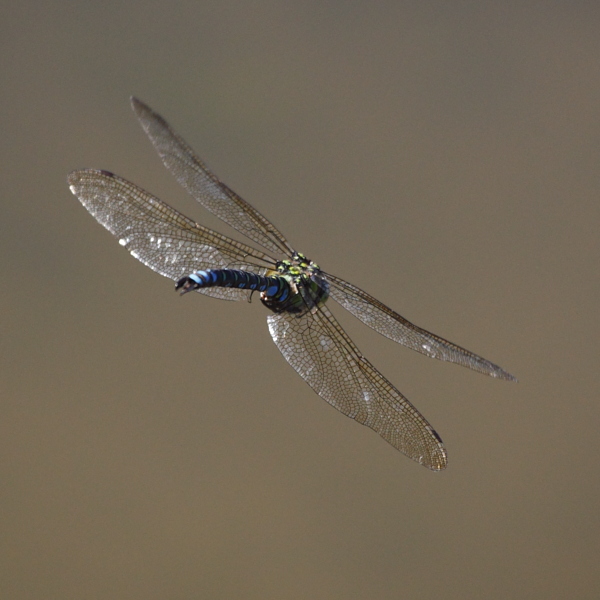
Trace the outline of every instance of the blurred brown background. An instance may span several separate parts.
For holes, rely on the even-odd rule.
[[[0,445],[0,598],[15,599],[393,599],[597,598],[599,549],[598,232],[600,197],[600,10],[597,3],[387,2],[262,2],[1,3],[0,218],[3,268]],[[340,318],[365,354],[429,419],[448,445],[449,470],[436,475],[404,457],[371,432],[339,414],[314,394],[285,362],[268,336],[265,307],[174,294],[173,285],[135,261],[85,211],[67,189],[66,174],[77,167],[106,168],[132,180],[203,223],[231,233],[185,194],[163,167],[128,106],[133,93],[164,115],[223,179],[281,228],[293,244],[329,271],[356,283],[418,324],[495,361],[519,377],[519,384],[498,381],[417,355],[382,338],[345,314]]]

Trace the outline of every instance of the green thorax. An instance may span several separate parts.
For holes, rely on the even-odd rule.
[[[314,310],[326,301],[329,296],[329,285],[317,264],[309,260],[305,255],[295,252],[290,260],[277,261],[276,270],[268,273],[270,275],[278,276],[286,280],[289,285],[291,294],[288,298],[282,301],[274,298],[266,298],[265,293],[261,294],[261,301],[271,310],[276,313],[285,312],[293,313],[300,316]]]

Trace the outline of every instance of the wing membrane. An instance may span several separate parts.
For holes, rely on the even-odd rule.
[[[210,171],[181,137],[175,133],[164,119],[139,100],[132,98],[132,107],[143,128],[158,152],[164,164],[182,186],[199,202],[208,210],[251,240],[270,251],[290,255],[293,251],[284,236],[264,217],[260,213],[223,183]]]
[[[269,330],[275,343],[288,362],[313,389],[319,395],[342,413],[371,428],[392,445],[412,459],[433,470],[443,470],[447,464],[447,455],[440,438],[431,426],[410,402],[365,359],[326,307],[322,306],[300,317],[287,313],[268,315]]]
[[[245,270],[264,275],[276,261],[265,254],[196,223],[139,187],[109,172],[92,169],[72,172],[68,177],[70,188],[89,212],[107,229],[119,239],[119,243],[141,262],[162,275],[175,280],[201,269],[230,268]],[[222,299],[235,300],[248,299],[250,292],[246,290],[214,287],[197,290],[208,295]]]
[[[475,354],[436,335],[418,327],[359,288],[339,278],[327,274],[327,279],[330,283],[330,296],[365,324],[390,339],[427,356],[454,363],[467,367],[478,372],[502,379],[516,381],[515,377],[510,374],[497,365]]]

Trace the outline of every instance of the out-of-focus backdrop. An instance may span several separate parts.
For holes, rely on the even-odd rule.
[[[600,12],[597,3],[387,2],[259,2],[3,2],[1,24],[0,194],[2,262],[0,407],[0,598],[23,599],[414,599],[599,598],[599,403]],[[485,356],[518,376],[519,384],[502,382],[421,356],[387,341],[343,313],[340,318],[363,352],[428,418],[448,445],[449,468],[439,475],[422,468],[320,400],[289,367],[270,339],[261,303],[226,303],[193,294],[180,299],[171,283],[134,260],[83,208],[67,188],[66,173],[82,167],[106,168],[136,182],[202,223],[230,232],[187,196],[163,167],[128,106],[133,93],[167,118],[223,180],[274,222],[296,246],[330,272],[352,281],[421,326]]]

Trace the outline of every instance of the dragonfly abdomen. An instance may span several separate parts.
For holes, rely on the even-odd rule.
[[[283,303],[290,295],[290,286],[286,278],[277,276],[263,276],[250,272],[231,269],[210,269],[196,272],[179,280],[176,285],[177,290],[182,290],[181,294],[198,289],[210,287],[228,287],[262,292],[268,298]]]

